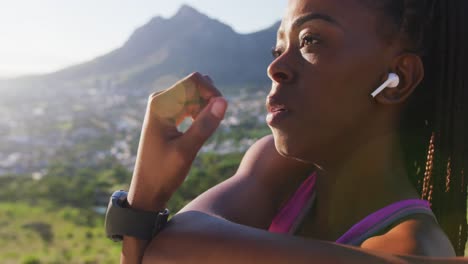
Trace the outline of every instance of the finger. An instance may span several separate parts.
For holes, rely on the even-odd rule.
[[[199,98],[199,95],[193,94],[196,90],[193,84],[193,88],[188,87],[185,83],[179,82],[169,89],[154,94],[150,96],[149,109],[153,117],[158,119],[172,126],[177,126],[188,114],[186,111],[186,106],[195,98]]]
[[[206,77],[197,72],[190,74],[188,78],[188,79],[196,83],[196,87],[201,97],[205,100],[209,101],[211,98],[216,97],[221,97],[222,95],[220,91],[214,86],[212,81],[210,77],[206,78]]]
[[[151,134],[156,133],[165,137],[174,138],[182,134],[177,130],[177,118],[181,114],[170,114],[171,110],[164,109],[164,101],[160,99],[160,95],[165,93],[168,91],[163,89],[162,91],[156,92],[152,94],[148,97],[148,103],[143,125],[143,130],[151,130]]]
[[[196,154],[205,142],[215,131],[218,127],[224,117],[227,106],[227,102],[224,98],[220,97],[216,97],[211,100],[205,108],[204,108],[193,122],[191,126],[184,134],[181,138],[179,142],[184,149],[190,153]]]
[[[211,78],[207,75],[203,75],[197,72],[195,72],[185,78],[172,87],[168,93],[163,95],[162,97],[178,98],[179,106],[178,111],[179,115],[176,119],[179,121],[184,119],[191,116],[193,120],[197,117],[201,110],[205,108],[211,98],[222,96],[219,90],[214,86]],[[181,104],[185,105],[183,111],[179,109]]]
[[[195,119],[211,98],[221,96],[221,94],[212,83],[211,79],[204,76],[199,73],[193,73],[175,84],[170,88],[162,92],[152,95],[151,106],[151,111],[155,117],[165,122],[174,126],[178,126],[186,117],[191,117]]]
[[[203,75],[203,76],[210,84],[214,85],[214,83],[210,76],[206,75]]]

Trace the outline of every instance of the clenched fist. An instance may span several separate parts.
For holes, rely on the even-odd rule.
[[[213,84],[210,78],[197,73],[193,73],[166,90],[153,94],[149,98],[140,140],[136,163],[128,198],[130,206],[140,209],[153,211],[161,209],[184,180],[198,152],[207,139],[214,133],[224,116],[227,106],[227,102]],[[178,131],[177,126],[187,117],[193,118],[193,123],[185,133]]]

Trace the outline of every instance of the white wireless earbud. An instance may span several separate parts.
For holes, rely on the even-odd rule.
[[[379,87],[372,93],[372,97],[374,97],[374,98],[386,88],[396,88],[399,84],[399,82],[400,80],[398,75],[394,73],[389,73],[388,79]]]

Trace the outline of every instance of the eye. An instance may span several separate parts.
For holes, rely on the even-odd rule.
[[[321,40],[319,36],[310,34],[307,34],[302,37],[300,45],[301,48],[312,45],[319,45],[321,42]]]
[[[280,55],[281,57],[282,52],[280,48],[278,47],[273,47],[271,51],[272,57],[275,59],[279,57]]]

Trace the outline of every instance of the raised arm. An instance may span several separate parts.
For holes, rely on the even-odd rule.
[[[128,203],[130,207],[141,210],[150,211],[158,211],[164,208],[168,200],[184,180],[198,151],[203,144],[216,129],[223,118],[227,105],[226,101],[222,98],[220,93],[212,84],[209,79],[195,72],[177,83],[172,87],[162,92],[152,94],[149,98],[142,129],[135,168],[128,196]],[[125,236],[124,238],[121,259],[121,263],[140,263],[146,246],[148,242]],[[186,117],[192,117],[194,121],[191,127],[184,133],[178,132],[177,127]]]

